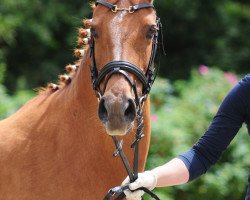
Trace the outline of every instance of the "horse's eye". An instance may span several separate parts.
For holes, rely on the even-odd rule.
[[[154,35],[158,30],[157,26],[153,25],[151,26],[149,26],[147,31],[146,38],[148,39],[152,39]]]
[[[95,38],[99,37],[98,36],[98,32],[97,34],[96,28],[92,27],[91,26],[90,32],[91,30],[91,35]]]

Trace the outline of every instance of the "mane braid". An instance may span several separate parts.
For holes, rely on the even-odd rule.
[[[79,47],[74,50],[74,56],[79,59],[73,64],[69,64],[65,66],[66,74],[60,75],[59,74],[59,79],[57,84],[52,83],[48,83],[46,87],[37,88],[38,94],[51,94],[65,87],[70,84],[72,80],[75,76],[78,69],[82,60],[82,59],[86,59],[88,58],[84,58],[85,53],[89,47],[90,42],[91,42],[90,36],[91,36],[90,30],[92,22],[92,19],[83,19],[82,21],[83,27],[78,28],[78,33],[77,46]],[[91,8],[94,10],[95,6],[94,2],[90,4]]]

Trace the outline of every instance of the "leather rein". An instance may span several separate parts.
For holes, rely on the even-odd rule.
[[[105,91],[107,83],[113,74],[120,74],[124,76],[131,86],[133,90],[135,97],[135,102],[137,110],[137,114],[136,118],[138,127],[135,136],[135,140],[131,146],[131,148],[134,148],[134,155],[133,172],[126,157],[122,149],[123,140],[119,141],[115,136],[112,136],[116,149],[113,155],[115,157],[119,154],[125,168],[129,177],[131,183],[135,181],[138,177],[138,167],[139,145],[140,140],[144,137],[143,130],[144,125],[142,108],[143,104],[147,97],[155,80],[156,76],[158,72],[158,66],[153,66],[156,54],[158,43],[158,38],[160,34],[162,40],[162,25],[159,18],[157,18],[157,23],[158,29],[155,33],[153,37],[151,56],[149,61],[147,70],[145,75],[139,68],[133,64],[126,61],[112,61],[106,64],[99,72],[96,65],[95,54],[95,41],[93,36],[91,36],[91,42],[90,46],[91,50],[92,64],[90,68],[91,74],[92,85],[98,99],[100,100]],[[120,8],[116,5],[114,5],[103,0],[96,0],[96,6],[99,5],[103,6],[109,9],[115,13],[119,11],[126,11],[131,14],[140,9],[153,8],[154,10],[154,5],[148,3],[131,6],[127,8]],[[104,200],[109,200],[113,196],[119,195],[115,200],[121,200],[125,198],[124,190],[129,190],[128,184],[124,186],[118,186],[113,188],[109,190],[107,194],[104,198]],[[136,76],[143,86],[141,98],[139,95],[137,89],[136,81],[133,80],[128,73],[128,72]],[[154,193],[145,187],[141,187],[136,190],[142,190],[147,193],[156,200],[160,200]],[[99,86],[103,80],[105,80],[103,90],[101,90]]]

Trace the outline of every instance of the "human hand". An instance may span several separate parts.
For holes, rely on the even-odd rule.
[[[128,176],[123,182],[122,185],[128,185],[130,190],[135,190],[141,187],[144,187],[150,190],[153,190],[156,186],[157,181],[156,177],[154,173],[150,171],[146,171],[142,173],[140,173],[138,174],[138,178],[132,183],[131,184]],[[144,191],[140,190],[132,192],[133,191],[125,190],[124,192],[126,196],[127,200],[140,200],[144,193]]]

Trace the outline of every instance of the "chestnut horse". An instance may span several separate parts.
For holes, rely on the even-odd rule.
[[[38,95],[27,103],[13,115],[4,120],[0,121],[0,199],[7,200],[86,200],[103,199],[109,188],[119,185],[127,175],[123,165],[119,158],[113,158],[112,154],[115,148],[111,136],[123,136],[124,142],[123,149],[130,163],[133,163],[133,151],[129,145],[134,141],[135,131],[138,125],[136,121],[137,104],[134,99],[136,95],[142,96],[144,89],[140,79],[130,71],[111,74],[103,77],[98,86],[93,91],[93,55],[97,72],[101,70],[106,64],[112,61],[125,61],[132,64],[146,74],[152,50],[153,36],[157,30],[156,15],[153,8],[131,10],[133,5],[143,5],[153,4],[152,0],[107,0],[102,2],[118,6],[111,9],[104,5],[98,3],[93,12],[93,20],[84,20],[85,29],[79,29],[79,38],[78,42],[79,46],[92,43],[95,47],[93,53],[93,46],[86,45],[84,49],[76,50],[75,54],[82,57],[73,65],[68,65],[66,68],[69,74],[60,76],[61,84],[51,84]],[[148,97],[143,104],[144,130],[145,135],[140,144],[139,171],[143,171],[145,164],[150,141],[150,103]],[[135,93],[128,79],[134,83],[138,94]],[[96,94],[98,94],[99,102],[97,101]],[[126,76],[121,73],[125,72]]]

